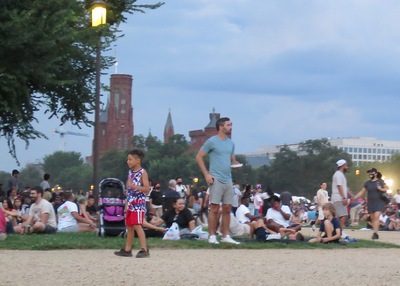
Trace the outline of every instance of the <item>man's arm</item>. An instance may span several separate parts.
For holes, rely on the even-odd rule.
[[[232,154],[231,157],[231,164],[238,164],[239,163],[236,159],[234,154]]]
[[[285,220],[289,220],[291,216],[291,215],[283,211],[282,208],[280,208],[277,210],[281,213]]]
[[[256,216],[251,215],[250,213],[246,213],[245,216],[251,220],[249,221],[253,221],[259,219],[261,216],[260,215]]]
[[[79,215],[77,212],[73,211],[72,210],[71,214],[78,222],[85,223],[89,224],[91,226],[95,226],[95,225],[92,220],[91,220],[87,218],[85,218]]]
[[[213,176],[209,173],[206,167],[204,162],[204,158],[207,154],[201,149],[197,152],[196,159],[197,163],[203,174],[207,184],[213,184],[214,180]]]
[[[40,222],[44,224],[47,224],[47,222],[49,218],[50,214],[49,216],[49,213],[43,213],[41,216],[41,220]]]

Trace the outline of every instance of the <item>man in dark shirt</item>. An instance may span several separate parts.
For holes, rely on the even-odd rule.
[[[176,180],[172,179],[171,179],[168,184],[168,189],[163,191],[162,195],[163,201],[163,210],[164,214],[167,210],[171,209],[175,200],[180,197],[179,193],[176,190]]]

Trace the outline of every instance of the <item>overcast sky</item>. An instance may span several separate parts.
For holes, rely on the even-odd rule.
[[[165,122],[170,108],[176,134],[184,134],[189,141],[189,130],[202,129],[209,123],[209,113],[214,109],[222,115],[230,117],[233,123],[233,138],[237,153],[255,152],[261,146],[291,143],[324,137],[364,136],[392,140],[400,140],[400,117],[398,110],[400,103],[400,1],[380,0],[292,1],[246,0],[168,0],[161,8],[130,16],[127,24],[120,26],[125,36],[117,42],[118,73],[124,73],[133,75],[133,98],[135,134],[147,135],[150,129],[152,134],[162,139]],[[44,156],[60,149],[61,140],[58,134],[52,134],[52,130],[57,127],[57,122],[47,120],[45,116],[38,114],[40,122],[36,127],[48,136],[50,140],[35,140],[26,151],[23,143],[18,142],[18,154],[22,167],[29,162],[41,162]],[[65,150],[81,152],[83,157],[91,155],[92,128],[79,129],[67,124],[64,130],[85,133],[90,137],[65,136]],[[8,172],[18,167],[9,154],[4,138],[0,138],[0,170]],[[109,84],[109,75],[102,77],[103,84]],[[154,3],[151,0],[140,0],[138,4]],[[113,67],[108,74],[116,72]]]

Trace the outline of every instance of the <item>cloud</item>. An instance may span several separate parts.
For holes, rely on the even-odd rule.
[[[234,124],[233,138],[238,152],[255,152],[258,146],[289,143],[324,137],[363,136],[400,141],[398,129],[400,122],[397,109],[400,103],[400,89],[398,78],[400,71],[400,34],[399,1],[353,0],[321,1],[306,1],[202,0],[196,1],[174,0],[155,10],[130,15],[127,23],[120,27],[125,36],[117,42],[118,72],[133,75],[133,97],[135,134],[148,134],[149,130],[161,140],[169,107],[172,114],[175,131],[188,137],[189,130],[205,128],[209,121],[208,115],[214,108],[223,115],[231,117]],[[59,139],[52,137],[47,141],[41,140],[33,143],[27,152],[19,143],[18,150],[23,162],[39,160],[45,155],[59,149]],[[71,136],[66,139],[67,150],[79,151],[86,157],[91,154],[91,138],[75,138]],[[7,170],[15,164],[8,157],[3,137],[0,141],[1,155],[0,169]],[[57,122],[49,122],[43,116],[39,116],[41,130],[50,130],[57,126]],[[93,134],[93,129],[85,127],[81,132]],[[102,76],[103,83],[109,84],[109,75]]]

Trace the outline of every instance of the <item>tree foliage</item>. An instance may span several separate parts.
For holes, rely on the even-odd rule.
[[[366,171],[371,167],[375,167],[382,172],[386,179],[394,179],[393,191],[399,188],[398,174],[400,173],[400,154],[393,155],[390,162],[375,162],[357,166],[352,164],[350,155],[332,146],[326,140],[310,140],[300,144],[299,152],[292,151],[288,146],[284,146],[277,155],[271,166],[264,166],[257,169],[252,168],[246,161],[245,156],[236,154],[238,161],[244,163],[242,168],[232,170],[232,179],[239,184],[252,184],[261,183],[264,188],[270,188],[276,192],[289,191],[294,195],[302,195],[311,199],[315,194],[321,182],[327,182],[330,193],[332,177],[336,169],[336,161],[343,158],[348,161],[350,167],[346,175],[349,188],[356,193],[368,178]],[[188,152],[189,147],[188,143],[183,135],[175,135],[168,143],[164,144],[156,137],[150,134],[146,137],[139,135],[134,136],[132,141],[136,147],[145,150],[145,157],[141,165],[148,171],[150,179],[160,182],[163,188],[167,187],[168,180],[179,176],[183,178],[184,183],[197,186],[206,185],[202,174],[195,159],[195,153]],[[21,170],[20,178],[21,186],[30,186],[37,185],[42,179],[42,174],[46,172],[51,174],[51,185],[58,184],[65,188],[72,188],[75,192],[81,189],[88,190],[92,182],[92,167],[84,162],[79,152],[64,152],[58,151],[44,157],[41,171],[37,165],[28,165]],[[128,170],[126,162],[127,151],[108,150],[100,160],[100,170],[101,178],[114,177],[125,182]],[[5,185],[10,174],[5,172],[0,172],[0,181]],[[197,184],[192,183],[194,178],[200,179]],[[204,160],[208,167],[208,156]],[[356,170],[359,170],[359,175],[356,175]]]
[[[81,154],[77,152],[69,152],[57,151],[50,155],[46,155],[43,160],[43,171],[50,174],[52,182],[57,183],[62,176],[65,171],[69,168],[82,166],[84,164],[84,160],[81,158]],[[72,176],[69,180],[75,180]]]
[[[118,25],[127,20],[125,14],[130,14],[160,7],[163,3],[159,3],[151,5],[135,5],[136,0],[108,0],[108,12],[109,24],[94,28],[90,27],[89,9],[93,1],[49,0],[2,0],[0,12],[0,61],[0,137],[4,137],[7,141],[11,155],[16,159],[15,146],[15,138],[22,139],[28,145],[30,140],[38,138],[47,138],[44,134],[34,128],[32,124],[37,121],[35,113],[44,106],[49,118],[55,117],[60,119],[60,125],[70,121],[73,125],[87,124],[93,124],[87,116],[94,111],[96,59],[95,50],[99,44],[98,39],[102,38],[101,49],[108,50],[110,46],[118,37]],[[102,56],[102,68],[107,69],[113,62],[112,57]]]
[[[272,186],[274,190],[279,192],[284,191],[288,191],[295,195],[304,195],[312,198],[322,182],[326,182],[330,185],[333,175],[336,170],[336,161],[340,159],[346,159],[351,166],[351,157],[336,147],[331,146],[327,139],[320,139],[318,140],[308,140],[299,144],[299,152],[292,151],[288,146],[284,146],[277,155],[270,168],[271,174]]]

